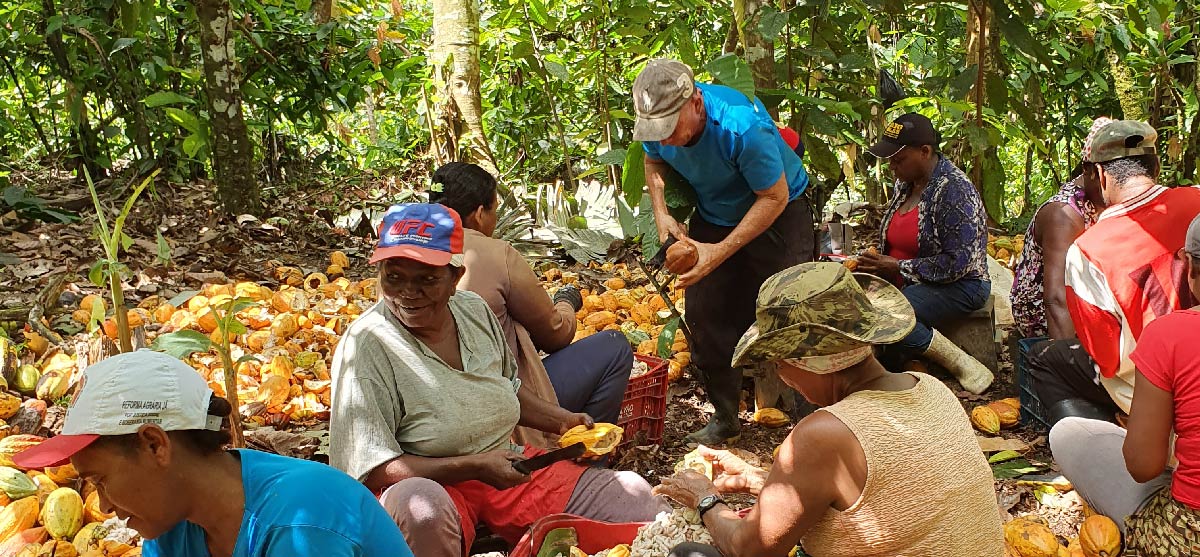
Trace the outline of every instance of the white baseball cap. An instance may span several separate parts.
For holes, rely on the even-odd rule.
[[[201,376],[187,364],[167,354],[144,349],[111,357],[86,368],[80,380],[70,404],[61,434],[51,438],[14,456],[12,462],[24,468],[40,468],[65,464],[75,454],[102,436],[112,436],[136,433],[143,424],[154,424],[166,431],[191,430],[220,430],[223,416],[209,416],[208,411],[212,391]]]

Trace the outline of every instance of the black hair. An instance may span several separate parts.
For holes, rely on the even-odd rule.
[[[1068,177],[1068,181],[1077,179],[1084,173],[1084,169],[1086,162],[1080,161],[1071,171]]]
[[[1125,185],[1129,180],[1139,177],[1147,177],[1154,179],[1159,175],[1160,164],[1157,154],[1144,154],[1131,157],[1126,157],[1104,162],[1096,163],[1119,185]]]
[[[213,394],[210,398],[207,414],[214,417],[218,416],[222,417],[221,429],[216,431],[204,429],[180,430],[167,432],[174,441],[179,442],[198,454],[207,455],[222,451],[231,441],[232,437],[230,431],[229,416],[232,410],[232,406],[226,399]],[[109,436],[102,436],[94,442],[93,446],[103,445],[114,447],[128,453],[137,448],[137,433],[123,435]]]
[[[481,207],[491,207],[496,199],[497,181],[489,172],[475,164],[459,162],[449,162],[433,173],[432,180],[435,185],[430,189],[429,203],[439,203],[456,211],[462,220]]]

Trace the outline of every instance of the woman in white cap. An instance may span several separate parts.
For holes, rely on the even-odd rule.
[[[837,263],[806,263],[783,271],[766,280],[759,293],[756,325],[744,335],[735,352],[734,365],[775,360],[782,380],[822,408],[799,422],[781,446],[770,472],[750,466],[728,451],[700,450],[714,465],[714,480],[689,469],[665,480],[656,490],[698,511],[717,547],[684,543],[671,553],[677,557],[782,557],[799,544],[813,557],[846,556],[945,556],[1002,557],[1005,553],[1001,518],[995,502],[992,473],[976,441],[967,416],[956,396],[937,379],[922,373],[890,373],[875,359],[873,347],[901,339],[914,327],[914,312],[900,291],[884,280],[868,275],[854,275]],[[758,502],[744,518],[722,501],[721,493],[750,493]]]
[[[62,433],[13,457],[15,463],[28,469],[72,463],[82,479],[96,485],[102,511],[114,513],[144,538],[143,556],[240,557],[413,556],[402,535],[366,488],[341,472],[322,464],[250,450],[225,450],[231,436],[225,427],[231,408],[225,399],[215,396],[204,380],[188,365],[166,354],[144,350],[113,356],[85,369],[67,414]]]

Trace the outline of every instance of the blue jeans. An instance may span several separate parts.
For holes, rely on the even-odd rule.
[[[903,288],[902,292],[912,306],[916,315],[916,326],[906,337],[885,349],[885,357],[891,364],[902,364],[904,360],[909,359],[927,350],[933,338],[933,328],[982,308],[986,303],[991,291],[990,281],[977,279],[966,279],[946,284],[933,284],[921,283],[911,284]]]
[[[632,369],[633,353],[630,344],[624,334],[616,331],[602,331],[571,344],[542,359],[561,407],[570,411],[588,413],[596,422],[617,423],[620,408]]]

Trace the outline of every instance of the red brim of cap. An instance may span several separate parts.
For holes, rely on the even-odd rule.
[[[383,248],[377,248],[369,261],[372,265],[386,259],[399,257],[411,259],[435,266],[445,266],[451,263],[452,254],[445,251],[408,245],[402,245]]]
[[[29,469],[37,469],[54,466],[60,466],[66,464],[74,454],[88,446],[101,436],[96,434],[84,434],[82,435],[61,435],[50,438],[13,456],[12,461],[19,467]]]

